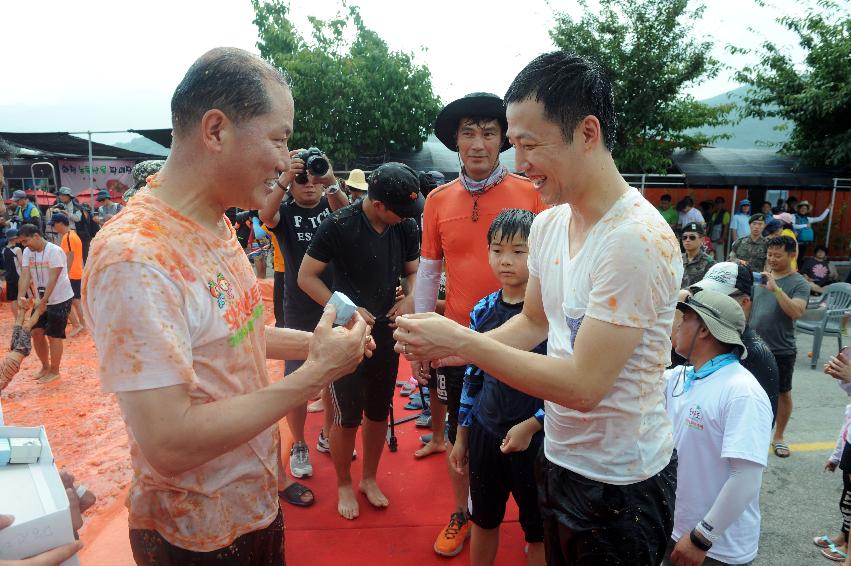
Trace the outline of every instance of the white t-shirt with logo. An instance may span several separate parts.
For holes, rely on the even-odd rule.
[[[682,365],[667,371],[667,410],[673,425],[674,443],[678,453],[678,474],[673,539],[686,535],[706,516],[729,477],[730,469],[727,459],[731,458],[747,460],[766,466],[773,414],[767,395],[752,374],[738,362],[723,367],[706,378],[695,380],[688,392],[683,393]],[[760,531],[759,497],[757,493],[740,516],[725,531],[708,553],[711,558],[730,564],[740,564],[752,561],[757,554]]]
[[[570,205],[561,205],[542,212],[534,220],[529,239],[529,273],[540,281],[543,304],[549,325],[548,355],[560,358],[572,357],[575,337],[584,318],[589,317],[612,324],[644,329],[641,341],[606,395],[596,408],[585,413],[549,401],[545,403],[545,454],[549,461],[591,479],[612,484],[626,485],[645,480],[661,471],[670,461],[673,446],[670,422],[665,411],[663,373],[670,360],[670,336],[683,266],[676,237],[659,212],[635,189],[629,189],[590,230],[584,244],[576,257],[570,258],[568,230],[571,214]]]
[[[54,305],[65,302],[74,297],[74,293],[69,280],[67,266],[67,257],[64,251],[58,246],[49,242],[45,242],[45,248],[41,251],[34,251],[27,247],[23,251],[22,268],[29,268],[32,280],[37,288],[46,288],[50,275],[51,268],[61,267],[62,269],[52,293],[48,298],[47,305]]]

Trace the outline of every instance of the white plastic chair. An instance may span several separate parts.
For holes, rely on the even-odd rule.
[[[796,321],[796,328],[800,331],[814,336],[811,363],[811,368],[816,369],[823,339],[826,336],[834,336],[838,339],[839,350],[843,348],[842,337],[842,319],[847,316],[851,316],[851,283],[835,283],[826,287],[820,306],[816,309],[808,309],[806,319]]]

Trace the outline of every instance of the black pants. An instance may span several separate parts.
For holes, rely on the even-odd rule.
[[[273,303],[275,319],[275,326],[279,328],[283,328],[285,319],[284,312],[285,288],[285,273],[276,271],[274,272],[273,287]]]
[[[138,566],[204,566],[208,565],[223,566],[285,566],[284,545],[284,532],[283,515],[280,509],[277,517],[269,526],[264,529],[244,534],[236,539],[232,544],[224,548],[208,552],[195,552],[172,545],[155,530],[130,529],[129,536],[134,560]]]
[[[663,559],[673,528],[677,462],[676,452],[662,471],[646,480],[631,485],[614,485],[591,480],[548,461],[541,449],[537,468],[539,499],[544,526],[544,540],[547,565],[555,566],[657,566]]]

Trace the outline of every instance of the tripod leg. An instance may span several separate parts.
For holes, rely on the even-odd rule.
[[[387,441],[390,452],[397,452],[398,446],[397,439],[395,435],[395,426],[393,405],[391,400],[389,411],[389,420],[387,436]]]

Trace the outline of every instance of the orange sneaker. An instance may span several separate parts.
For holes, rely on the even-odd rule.
[[[469,537],[471,533],[472,523],[465,513],[461,512],[452,513],[449,523],[442,531],[438,537],[434,545],[434,550],[438,555],[450,557],[455,556],[463,550],[465,540]]]

